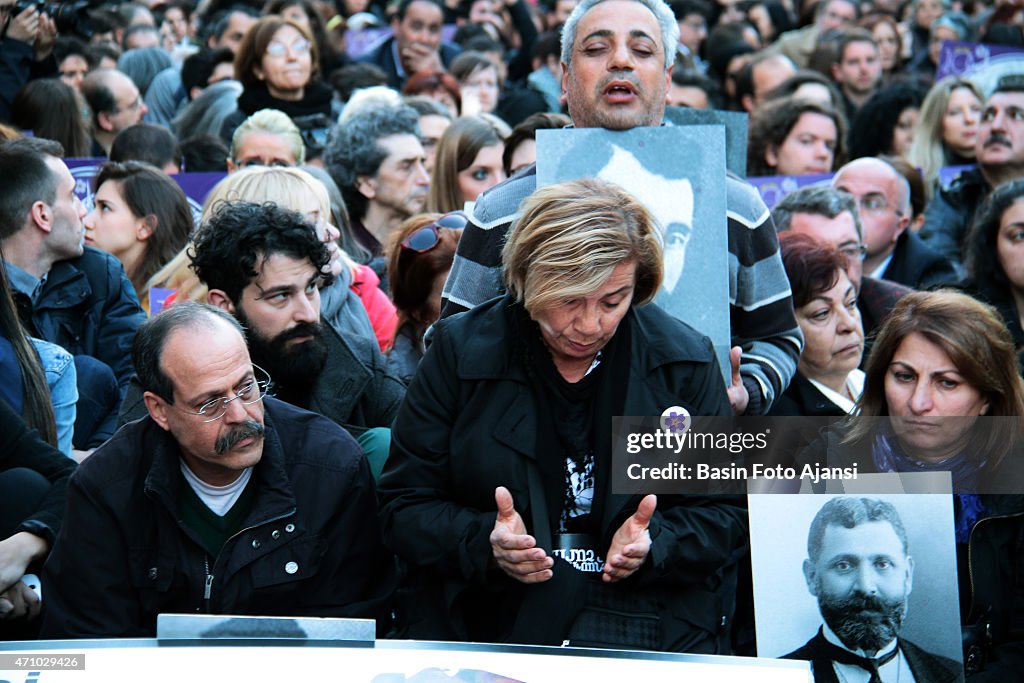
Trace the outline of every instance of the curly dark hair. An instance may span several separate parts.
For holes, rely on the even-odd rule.
[[[1006,299],[1009,295],[1010,283],[998,258],[997,243],[1002,216],[1013,204],[1024,198],[1024,179],[1018,179],[999,186],[984,202],[979,209],[967,238],[965,263],[971,288],[987,299]]]
[[[318,237],[313,226],[299,213],[282,208],[272,203],[259,204],[248,202],[222,202],[215,206],[210,216],[199,228],[189,252],[192,267],[199,279],[211,289],[221,289],[233,303],[239,303],[242,291],[259,275],[256,268],[258,262],[271,255],[280,254],[296,259],[308,259],[329,282],[328,267],[330,256],[327,247]]]
[[[767,149],[780,147],[799,120],[806,113],[820,114],[829,118],[834,122],[837,131],[836,146],[833,159],[833,169],[838,168],[845,160],[845,124],[841,115],[833,108],[814,101],[798,98],[789,97],[767,102],[750,118],[748,142],[748,160],[747,171],[749,176],[767,176],[775,174],[775,169],[768,165],[765,157]]]
[[[338,124],[331,130],[323,156],[328,171],[342,192],[346,204],[352,216],[361,221],[365,213],[368,201],[357,188],[359,176],[375,176],[389,152],[377,143],[380,139],[394,135],[410,134],[420,138],[419,117],[415,110],[405,105],[372,109],[354,116],[346,122]]]
[[[925,83],[915,79],[901,79],[891,83],[875,93],[859,109],[851,122],[847,138],[849,159],[897,153],[893,144],[896,125],[902,112],[907,109],[920,109],[929,89]]]

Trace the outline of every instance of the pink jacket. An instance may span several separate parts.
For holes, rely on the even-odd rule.
[[[382,351],[388,348],[392,342],[397,324],[397,313],[394,305],[379,287],[380,281],[373,269],[366,265],[357,265],[350,288],[354,292],[360,297],[369,318],[379,345]]]

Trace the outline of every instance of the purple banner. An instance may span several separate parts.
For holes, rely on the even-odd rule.
[[[770,209],[784,197],[790,193],[802,187],[813,185],[826,184],[831,180],[834,174],[814,174],[795,176],[776,176],[748,177],[747,181],[757,189],[766,205]]]
[[[950,166],[940,168],[938,176],[939,182],[941,187],[948,187],[960,174],[962,172],[969,169],[975,168],[975,165],[962,165],[958,166]]]
[[[194,220],[198,223],[202,210],[202,205],[207,195],[214,185],[227,175],[222,172],[191,172],[178,174],[171,176],[179,185],[185,193],[192,211]],[[102,158],[68,158],[64,160],[76,181],[75,191],[85,206],[87,211],[91,211],[94,205],[94,191],[93,184],[100,167],[108,159]]]
[[[955,75],[966,76],[974,74],[987,67],[1010,62],[1020,62],[1024,72],[1024,49],[1016,47],[956,41],[944,41],[941,46],[938,66],[936,70],[936,81],[948,76]]]
[[[153,287],[148,290],[150,317],[154,316],[162,310],[168,297],[169,297],[177,290],[166,288],[161,288]]]

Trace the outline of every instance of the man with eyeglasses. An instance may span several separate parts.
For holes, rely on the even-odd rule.
[[[229,173],[252,166],[294,167],[305,163],[305,147],[300,130],[286,114],[277,110],[265,109],[257,112],[243,121],[235,130],[232,136],[230,154],[227,160],[227,168]]]
[[[864,157],[850,162],[839,169],[832,181],[833,187],[852,194],[857,203],[866,251],[863,268],[872,278],[881,278],[917,289],[956,284],[959,279],[953,265],[940,254],[925,244],[918,235],[909,229],[911,211],[909,183],[896,169],[886,162],[872,157]]]
[[[108,156],[114,139],[119,132],[141,121],[148,110],[135,84],[127,75],[115,69],[99,69],[89,74],[82,83],[81,91],[92,112],[93,156]]]
[[[108,637],[154,637],[157,614],[171,612],[282,616],[320,616],[378,618],[383,626],[396,579],[393,555],[383,547],[372,476],[355,440],[341,428],[322,417],[266,396],[271,378],[251,361],[242,326],[228,313],[207,305],[184,301],[165,310],[138,329],[131,355],[144,393],[147,416],[126,426],[77,470],[68,488],[68,516],[43,572],[46,606],[42,633],[45,638]]]
[[[866,341],[876,331],[900,298],[914,290],[903,285],[864,275],[864,260],[869,250],[864,243],[862,226],[855,198],[848,193],[826,186],[811,186],[798,189],[785,197],[771,209],[776,228],[780,232],[790,230],[810,235],[837,248],[848,259],[847,274],[858,293],[857,305],[860,312]],[[865,342],[863,358],[867,358],[869,341]]]

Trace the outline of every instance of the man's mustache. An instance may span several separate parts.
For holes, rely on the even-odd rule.
[[[264,434],[265,430],[264,426],[258,422],[248,419],[243,424],[233,428],[227,433],[218,438],[215,444],[215,451],[218,455],[222,455],[230,450],[237,444],[246,439],[251,437],[262,438]]]
[[[1004,135],[999,133],[992,133],[985,142],[983,146],[985,148],[994,145],[999,144],[1012,147],[1012,141]]]
[[[622,81],[630,83],[634,90],[638,93],[642,93],[642,87],[637,77],[632,73],[628,71],[616,71],[604,78],[599,85],[599,92],[604,92],[612,82],[618,81]]]
[[[292,328],[283,332],[277,337],[277,341],[282,344],[292,339],[305,337],[318,338],[322,336],[322,331],[319,323],[302,322],[297,324]]]

